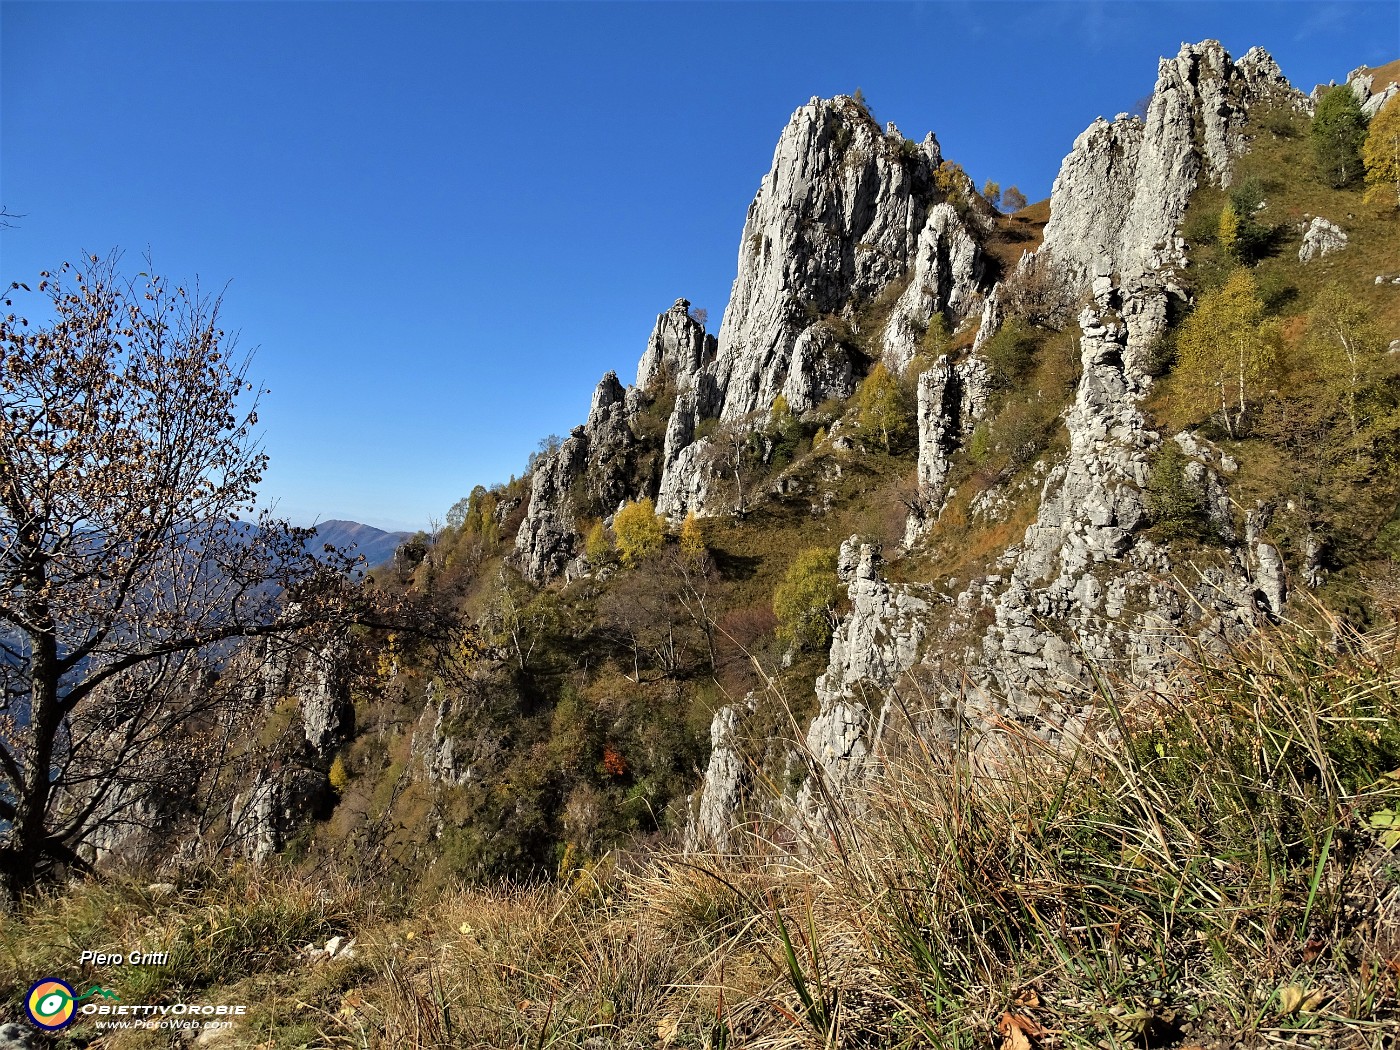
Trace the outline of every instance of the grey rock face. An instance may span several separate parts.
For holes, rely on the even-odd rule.
[[[578,543],[569,495],[583,478],[586,493],[609,510],[625,499],[655,496],[660,511],[676,521],[688,512],[711,513],[717,471],[714,442],[695,439],[700,424],[711,419],[746,427],[765,417],[779,393],[798,414],[852,394],[860,375],[827,316],[853,321],[859,309],[902,279],[910,279],[885,330],[892,367],[903,367],[917,350],[917,337],[934,311],[943,310],[953,323],[980,304],[981,255],[972,232],[942,200],[932,176],[942,158],[932,134],[916,146],[891,129],[881,130],[854,100],[844,96],[827,101],[814,98],[794,114],[778,143],[772,164],[749,211],[741,243],[738,271],[717,341],[689,316],[689,303],[682,298],[659,317],[638,368],[637,386],[627,393],[622,419],[635,416],[634,400],[660,391],[664,375],[676,395],[655,479],[636,478],[636,440],[617,424],[618,387],[600,388],[588,424],[535,469],[529,508],[516,542],[517,564],[536,582],[564,573]]]
[[[573,560],[579,539],[576,524],[576,498],[610,512],[624,500],[652,495],[650,483],[638,494],[636,487],[638,441],[630,423],[648,401],[647,395],[636,388],[624,390],[615,373],[608,372],[595,390],[586,426],[576,428],[554,453],[540,457],[532,476],[530,502],[516,539],[515,558],[524,576],[538,583],[561,574]]]
[[[658,511],[674,522],[683,520],[689,511],[704,516],[710,509],[713,483],[717,476],[717,450],[710,438],[702,438],[692,443],[683,445],[667,462],[656,503]]]
[[[944,312],[951,331],[980,301],[979,284],[983,267],[980,248],[951,205],[944,203],[933,206],[919,236],[914,257],[914,270],[909,286],[895,304],[882,337],[884,362],[893,372],[902,372],[918,352],[920,339],[935,312]]]
[[[1326,219],[1319,216],[1312,219],[1305,232],[1299,250],[1298,257],[1300,262],[1306,263],[1317,257],[1322,257],[1345,248],[1348,242],[1348,237],[1342,229]]]
[[[301,674],[298,690],[304,737],[319,760],[330,760],[335,750],[353,734],[353,709],[344,673],[347,652],[344,644],[329,644],[307,655]]]
[[[984,413],[991,388],[991,381],[984,362],[973,356],[953,366],[944,355],[927,371],[920,375],[917,388],[918,460],[918,504],[911,512],[906,527],[905,546],[912,546],[941,511],[946,495],[946,482],[951,456]]]
[[[1047,621],[1064,619],[1076,613],[1094,613],[1103,596],[1101,584],[1085,582],[1099,564],[1122,562],[1132,543],[1132,532],[1147,523],[1140,493],[1148,474],[1147,454],[1155,446],[1155,436],[1147,432],[1122,364],[1128,334],[1122,322],[1088,307],[1080,317],[1083,378],[1066,421],[1070,439],[1069,455],[1046,479],[1037,520],[1028,530],[1015,560],[1010,585],[995,604],[996,623],[984,640],[982,658],[1013,707],[1034,713],[1033,687],[1074,685],[1082,674],[1082,662],[1074,650],[1106,653],[1111,645],[1108,637],[1084,635],[1082,645],[1071,645],[1048,627]]]
[[[695,378],[715,354],[717,345],[714,337],[705,334],[703,326],[689,316],[690,302],[680,297],[669,310],[659,316],[638,366],[636,387],[649,392],[665,375],[682,390],[691,387]]]
[[[941,507],[949,465],[949,458],[961,430],[958,417],[959,399],[956,392],[956,373],[946,356],[941,356],[932,368],[920,375],[917,390],[918,405],[917,414],[919,442],[917,475],[920,499],[928,509]]]
[[[298,768],[259,772],[247,791],[236,797],[232,807],[230,831],[239,852],[255,860],[264,860],[283,849],[292,836],[311,820],[324,803],[328,786],[326,774],[317,770]]]
[[[1266,54],[1256,48],[1234,64],[1216,42],[1207,41],[1163,62],[1147,120],[1098,121],[1077,140],[1057,179],[1043,251],[1067,269],[1071,282],[1093,298],[1079,316],[1082,377],[1065,420],[1070,446],[1064,460],[1026,475],[1044,478],[1036,520],[996,564],[996,573],[976,579],[951,603],[952,631],[966,629],[975,642],[959,652],[919,651],[932,629],[931,594],[881,581],[873,551],[844,543],[837,569],[848,582],[852,609],[833,639],[828,669],[816,684],[821,709],[806,734],[810,753],[831,790],[842,791],[865,777],[890,713],[894,684],[906,671],[938,679],[943,656],[972,680],[957,699],[966,728],[1011,715],[1051,740],[1073,738],[1093,697],[1089,668],[1141,682],[1156,681],[1175,664],[1184,635],[1224,639],[1252,629],[1259,611],[1276,617],[1287,599],[1286,575],[1276,548],[1262,539],[1266,517],[1253,517],[1241,546],[1223,477],[1239,469],[1232,459],[1193,435],[1179,435],[1187,478],[1200,489],[1223,547],[1188,581],[1177,580],[1172,550],[1148,537],[1143,492],[1161,436],[1149,430],[1139,405],[1152,385],[1146,352],[1167,324],[1170,299],[1183,296],[1171,271],[1185,260],[1176,229],[1199,177],[1228,184],[1248,107],[1259,101],[1306,107]],[[943,358],[919,378],[919,491],[929,515],[944,500],[949,456],[986,404],[975,357],[954,368]],[[1000,286],[985,297],[975,351],[995,332],[1007,310],[1006,290]],[[796,800],[809,826],[820,800],[809,784]],[[992,519],[1006,508],[989,494],[971,512]],[[910,521],[909,536],[916,539],[921,522]]]
[[[930,208],[935,202],[931,174],[942,158],[932,135],[916,147],[880,129],[853,99],[841,96],[829,101],[814,98],[795,113],[778,142],[771,168],[749,210],[740,247],[738,272],[720,329],[716,375],[724,395],[722,419],[733,420],[767,410],[784,387],[798,337],[823,314],[844,312],[855,302],[871,299],[909,270]]]
[[[1321,537],[1313,532],[1309,532],[1306,539],[1303,569],[1304,584],[1310,589],[1316,589],[1321,587],[1327,575],[1323,560],[1326,545]]]
[[[33,1044],[31,1032],[13,1023],[8,1023],[0,1026],[0,1050],[32,1050]]]
[[[429,783],[463,786],[481,778],[483,768],[503,752],[502,742],[498,734],[489,728],[489,722],[474,715],[471,705],[478,698],[471,688],[459,690],[455,697],[440,697],[436,684],[430,683],[427,692],[425,710],[415,730],[410,749],[422,764],[423,775]]]
[[[782,392],[791,410],[800,414],[815,408],[829,398],[845,399],[854,393],[857,381],[850,358],[829,325],[819,322],[803,329],[796,339]]]
[[[1364,67],[1353,71],[1348,78],[1348,83],[1361,106],[1362,112],[1368,120],[1373,118],[1390,99],[1400,92],[1400,85],[1392,79],[1384,84],[1378,84],[1374,75]]]
[[[685,834],[685,852],[704,850],[728,851],[730,847],[735,816],[741,809],[751,783],[750,764],[739,748],[738,732],[742,718],[740,708],[730,705],[716,711],[711,724],[711,754],[697,802]]]
[[[1276,617],[1282,615],[1287,597],[1287,587],[1283,563],[1276,548],[1270,544],[1261,542],[1255,545],[1253,550],[1256,567],[1255,580],[1259,594],[1263,597],[1269,611]]]
[[[569,499],[572,486],[586,466],[588,440],[583,427],[577,427],[554,453],[541,457],[531,477],[531,495],[526,514],[516,538],[516,558],[522,572],[529,579],[539,582],[560,574],[573,557],[576,540],[575,517]]]
[[[841,545],[837,570],[847,581],[851,609],[833,635],[827,671],[816,680],[820,710],[807,732],[806,747],[828,789],[838,796],[866,776],[871,753],[879,739],[886,717],[887,693],[904,673],[916,664],[924,634],[928,603],[907,586],[894,585],[881,578],[879,550],[853,536]],[[818,808],[820,795],[808,782],[797,797],[799,809],[810,814]]]
[[[1184,263],[1184,249],[1176,233],[1193,189],[1202,173],[1216,184],[1229,185],[1235,159],[1244,147],[1242,128],[1249,105],[1267,99],[1291,105],[1305,106],[1305,98],[1289,85],[1267,53],[1256,47],[1235,63],[1216,40],[1184,46],[1174,59],[1163,59],[1145,123],[1130,117],[1109,122],[1100,118],[1077,139],[1054,184],[1044,246],[1082,284],[1101,272],[1119,275],[1123,284],[1137,275]]]
[[[1362,105],[1362,113],[1368,120],[1373,118],[1390,100],[1400,93],[1400,85],[1392,81],[1389,85],[1372,95]]]

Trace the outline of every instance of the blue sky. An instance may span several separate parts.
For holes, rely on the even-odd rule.
[[[1182,41],[1218,37],[1235,56],[1261,43],[1302,88],[1400,56],[1400,4],[1310,3],[510,3],[0,3],[0,202],[24,219],[0,235],[0,279],[21,281],[82,253],[122,248],[133,271],[149,247],[157,271],[227,289],[225,319],[257,353],[253,374],[272,390],[260,412],[272,465],[262,491],[296,522],[345,517],[389,528],[419,528],[474,486],[518,474],[539,438],[583,422],[595,382],[609,368],[630,382],[655,316],[683,294],[718,322],[734,275],[744,215],[790,113],[810,97],[863,90],[876,116],[918,139],[930,130],[979,183],[989,177],[1042,199],[1074,137],[1096,116],[1128,110],[1152,88],[1158,55],[1174,54]]]

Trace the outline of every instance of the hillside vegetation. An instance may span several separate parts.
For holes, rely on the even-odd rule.
[[[177,887],[124,876],[43,897],[0,925],[6,985],[28,974],[67,971],[76,944],[118,944],[173,952],[170,968],[123,971],[108,981],[125,1001],[222,1001],[254,1003],[246,1024],[217,1046],[690,1046],[1386,1046],[1400,1019],[1400,722],[1395,630],[1347,638],[1343,649],[1288,628],[1226,654],[1197,654],[1167,694],[1119,694],[1104,683],[1100,717],[1074,751],[1054,750],[1007,723],[991,753],[915,749],[894,759],[861,809],[836,809],[803,854],[777,848],[764,822],[744,828],[742,852],[723,857],[626,850],[541,883],[390,891],[343,863],[186,871]],[[164,1036],[131,1033],[103,1038],[104,1047],[167,1046]],[[66,1043],[85,1046],[93,1031],[77,1027]],[[350,946],[335,956],[309,951],[330,942]]]

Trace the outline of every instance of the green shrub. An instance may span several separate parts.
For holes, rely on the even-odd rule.
[[[1018,469],[1032,462],[1047,447],[1057,419],[1051,405],[1043,398],[1018,398],[1008,401],[996,418],[992,431],[999,445],[1006,450],[1011,468]]]
[[[1164,441],[1153,460],[1145,492],[1145,508],[1156,532],[1162,539],[1203,538],[1210,532],[1205,496],[1200,486],[1188,478],[1187,469],[1192,461],[1173,440]]]
[[[1354,92],[1348,85],[1339,85],[1325,92],[1317,104],[1310,132],[1314,155],[1320,177],[1330,186],[1341,189],[1362,174],[1361,150],[1366,137],[1366,121]]]
[[[1013,317],[1008,319],[995,334],[984,345],[981,353],[997,385],[1004,388],[1012,387],[1029,373],[1035,363],[1037,346],[1037,337],[1031,328],[1018,318]]]
[[[853,399],[857,415],[858,431],[864,441],[879,444],[888,455],[905,449],[914,433],[915,425],[913,406],[906,390],[882,362],[878,362],[858,387]]]
[[[778,619],[778,634],[780,641],[791,647],[811,650],[822,649],[830,640],[832,629],[832,614],[842,592],[836,570],[837,552],[829,549],[809,548],[799,553],[787,571],[773,598],[773,610]]]

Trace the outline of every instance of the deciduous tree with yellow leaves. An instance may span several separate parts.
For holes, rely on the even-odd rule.
[[[1238,435],[1249,404],[1275,363],[1279,338],[1276,326],[1265,322],[1263,305],[1257,294],[1254,278],[1247,269],[1237,269],[1220,289],[1203,297],[1196,309],[1184,322],[1178,337],[1178,375],[1187,395],[1218,406],[1218,416],[1230,437]]]

